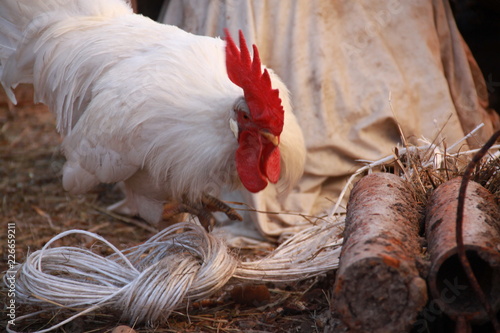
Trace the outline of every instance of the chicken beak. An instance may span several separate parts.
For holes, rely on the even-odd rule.
[[[269,130],[265,129],[263,129],[259,131],[259,133],[272,143],[274,146],[278,146],[279,144],[279,137],[272,134]]]

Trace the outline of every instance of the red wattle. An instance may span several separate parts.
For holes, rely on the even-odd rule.
[[[236,152],[236,166],[239,177],[242,183],[249,191],[254,193],[262,190],[267,186],[268,182],[276,183],[279,179],[281,170],[280,167],[280,153],[279,148],[268,142],[263,143],[261,134],[257,132],[247,131],[242,131],[239,137],[239,147]]]
[[[271,144],[265,144],[264,147],[261,160],[261,169],[265,175],[271,183],[276,183],[279,179],[281,171],[280,164],[281,159],[280,154],[279,148]]]
[[[262,146],[258,136],[260,134],[254,135],[247,131],[240,133],[239,142],[239,147],[236,152],[236,166],[239,177],[246,189],[253,193],[261,191],[266,187],[268,182],[265,177],[261,172],[260,167],[260,162],[262,151]]]

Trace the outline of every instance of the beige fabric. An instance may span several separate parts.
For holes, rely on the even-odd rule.
[[[358,168],[357,159],[375,160],[390,154],[397,143],[401,141],[396,122],[400,123],[406,137],[413,143],[422,136],[433,139],[443,126],[441,135],[451,145],[483,121],[486,125],[478,136],[468,141],[473,146],[485,141],[492,133],[493,123],[498,127],[498,118],[494,112],[485,110],[486,90],[478,69],[456,27],[447,1],[437,0],[407,2],[379,0],[350,1],[308,0],[172,0],[163,17],[163,23],[173,24],[193,33],[221,37],[226,26],[235,37],[240,28],[249,42],[257,44],[264,63],[278,73],[290,89],[295,110],[304,132],[308,153],[305,175],[294,191],[285,200],[278,200],[272,187],[254,196],[242,191],[238,199],[245,199],[249,204],[262,211],[292,211],[319,216],[329,209],[343,187],[347,176]],[[276,237],[287,231],[294,232],[310,224],[300,216],[252,214],[252,219],[265,237]],[[391,97],[394,115],[390,106]]]

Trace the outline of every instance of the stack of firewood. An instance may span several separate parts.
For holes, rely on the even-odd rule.
[[[426,172],[432,184],[431,189],[423,193],[412,182],[390,173],[373,173],[362,178],[353,188],[348,205],[343,246],[333,294],[333,306],[351,330],[358,332],[423,332],[430,332],[427,321],[442,313],[454,323],[455,332],[470,332],[471,324],[492,321],[491,327],[496,328],[496,315],[500,309],[500,209],[498,203],[498,193],[493,194],[477,182],[466,180],[467,186],[463,208],[463,221],[460,232],[463,237],[462,248],[457,245],[457,214],[459,191],[464,176],[453,177],[449,180],[441,179],[441,184],[437,185]],[[474,179],[495,189],[500,187],[500,162],[498,158],[475,173]],[[477,284],[476,286],[464,269],[459,257],[460,251],[464,252]]]

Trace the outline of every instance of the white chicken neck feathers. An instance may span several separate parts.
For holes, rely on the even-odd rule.
[[[128,4],[120,0],[53,0],[45,1],[19,0],[1,0],[0,17],[0,53],[0,78],[9,95],[14,98],[9,88],[19,83],[34,83],[36,101],[47,104],[56,115],[58,130],[64,135],[63,148],[67,161],[64,169],[63,186],[73,193],[85,193],[98,183],[129,182],[129,194],[136,197],[137,202],[146,200],[158,204],[169,198],[177,198],[180,194],[194,200],[204,192],[218,192],[222,185],[238,185],[234,157],[238,144],[229,126],[233,105],[244,92],[229,80],[225,66],[225,42],[219,39],[192,35],[173,26],[159,24],[147,18],[133,14]],[[295,182],[301,176],[304,160],[302,135],[288,135],[284,127],[281,150],[284,158],[292,159],[295,166],[284,164],[288,182]],[[301,132],[292,113],[286,88],[273,73],[272,81],[278,85],[285,110],[285,126]],[[156,211],[148,220],[158,219]]]
[[[97,77],[92,77],[92,92],[90,101],[84,104],[85,108],[73,129],[69,130],[63,146],[69,161],[76,160],[83,169],[92,171],[95,179],[84,183],[91,186],[99,182],[115,182],[129,178],[140,169],[147,169],[156,184],[169,183],[165,191],[169,198],[178,192],[193,198],[206,191],[207,187],[227,183],[218,177],[223,173],[231,173],[223,177],[235,178],[232,158],[238,144],[227,129],[233,104],[242,91],[228,80],[224,67],[224,44],[221,40],[191,35],[175,27],[152,24],[158,39],[148,39],[147,43],[140,37],[145,35],[140,32],[135,39],[131,38],[139,23],[129,22],[144,18],[131,15],[126,24],[134,24],[134,28],[117,30],[112,34],[120,41],[126,40],[126,49],[119,53],[119,45],[102,45],[102,53],[96,57],[103,57],[107,65]],[[73,180],[65,177],[64,186],[74,192],[86,192],[88,187],[82,189],[70,184]],[[112,50],[115,57],[111,62],[107,50]]]

